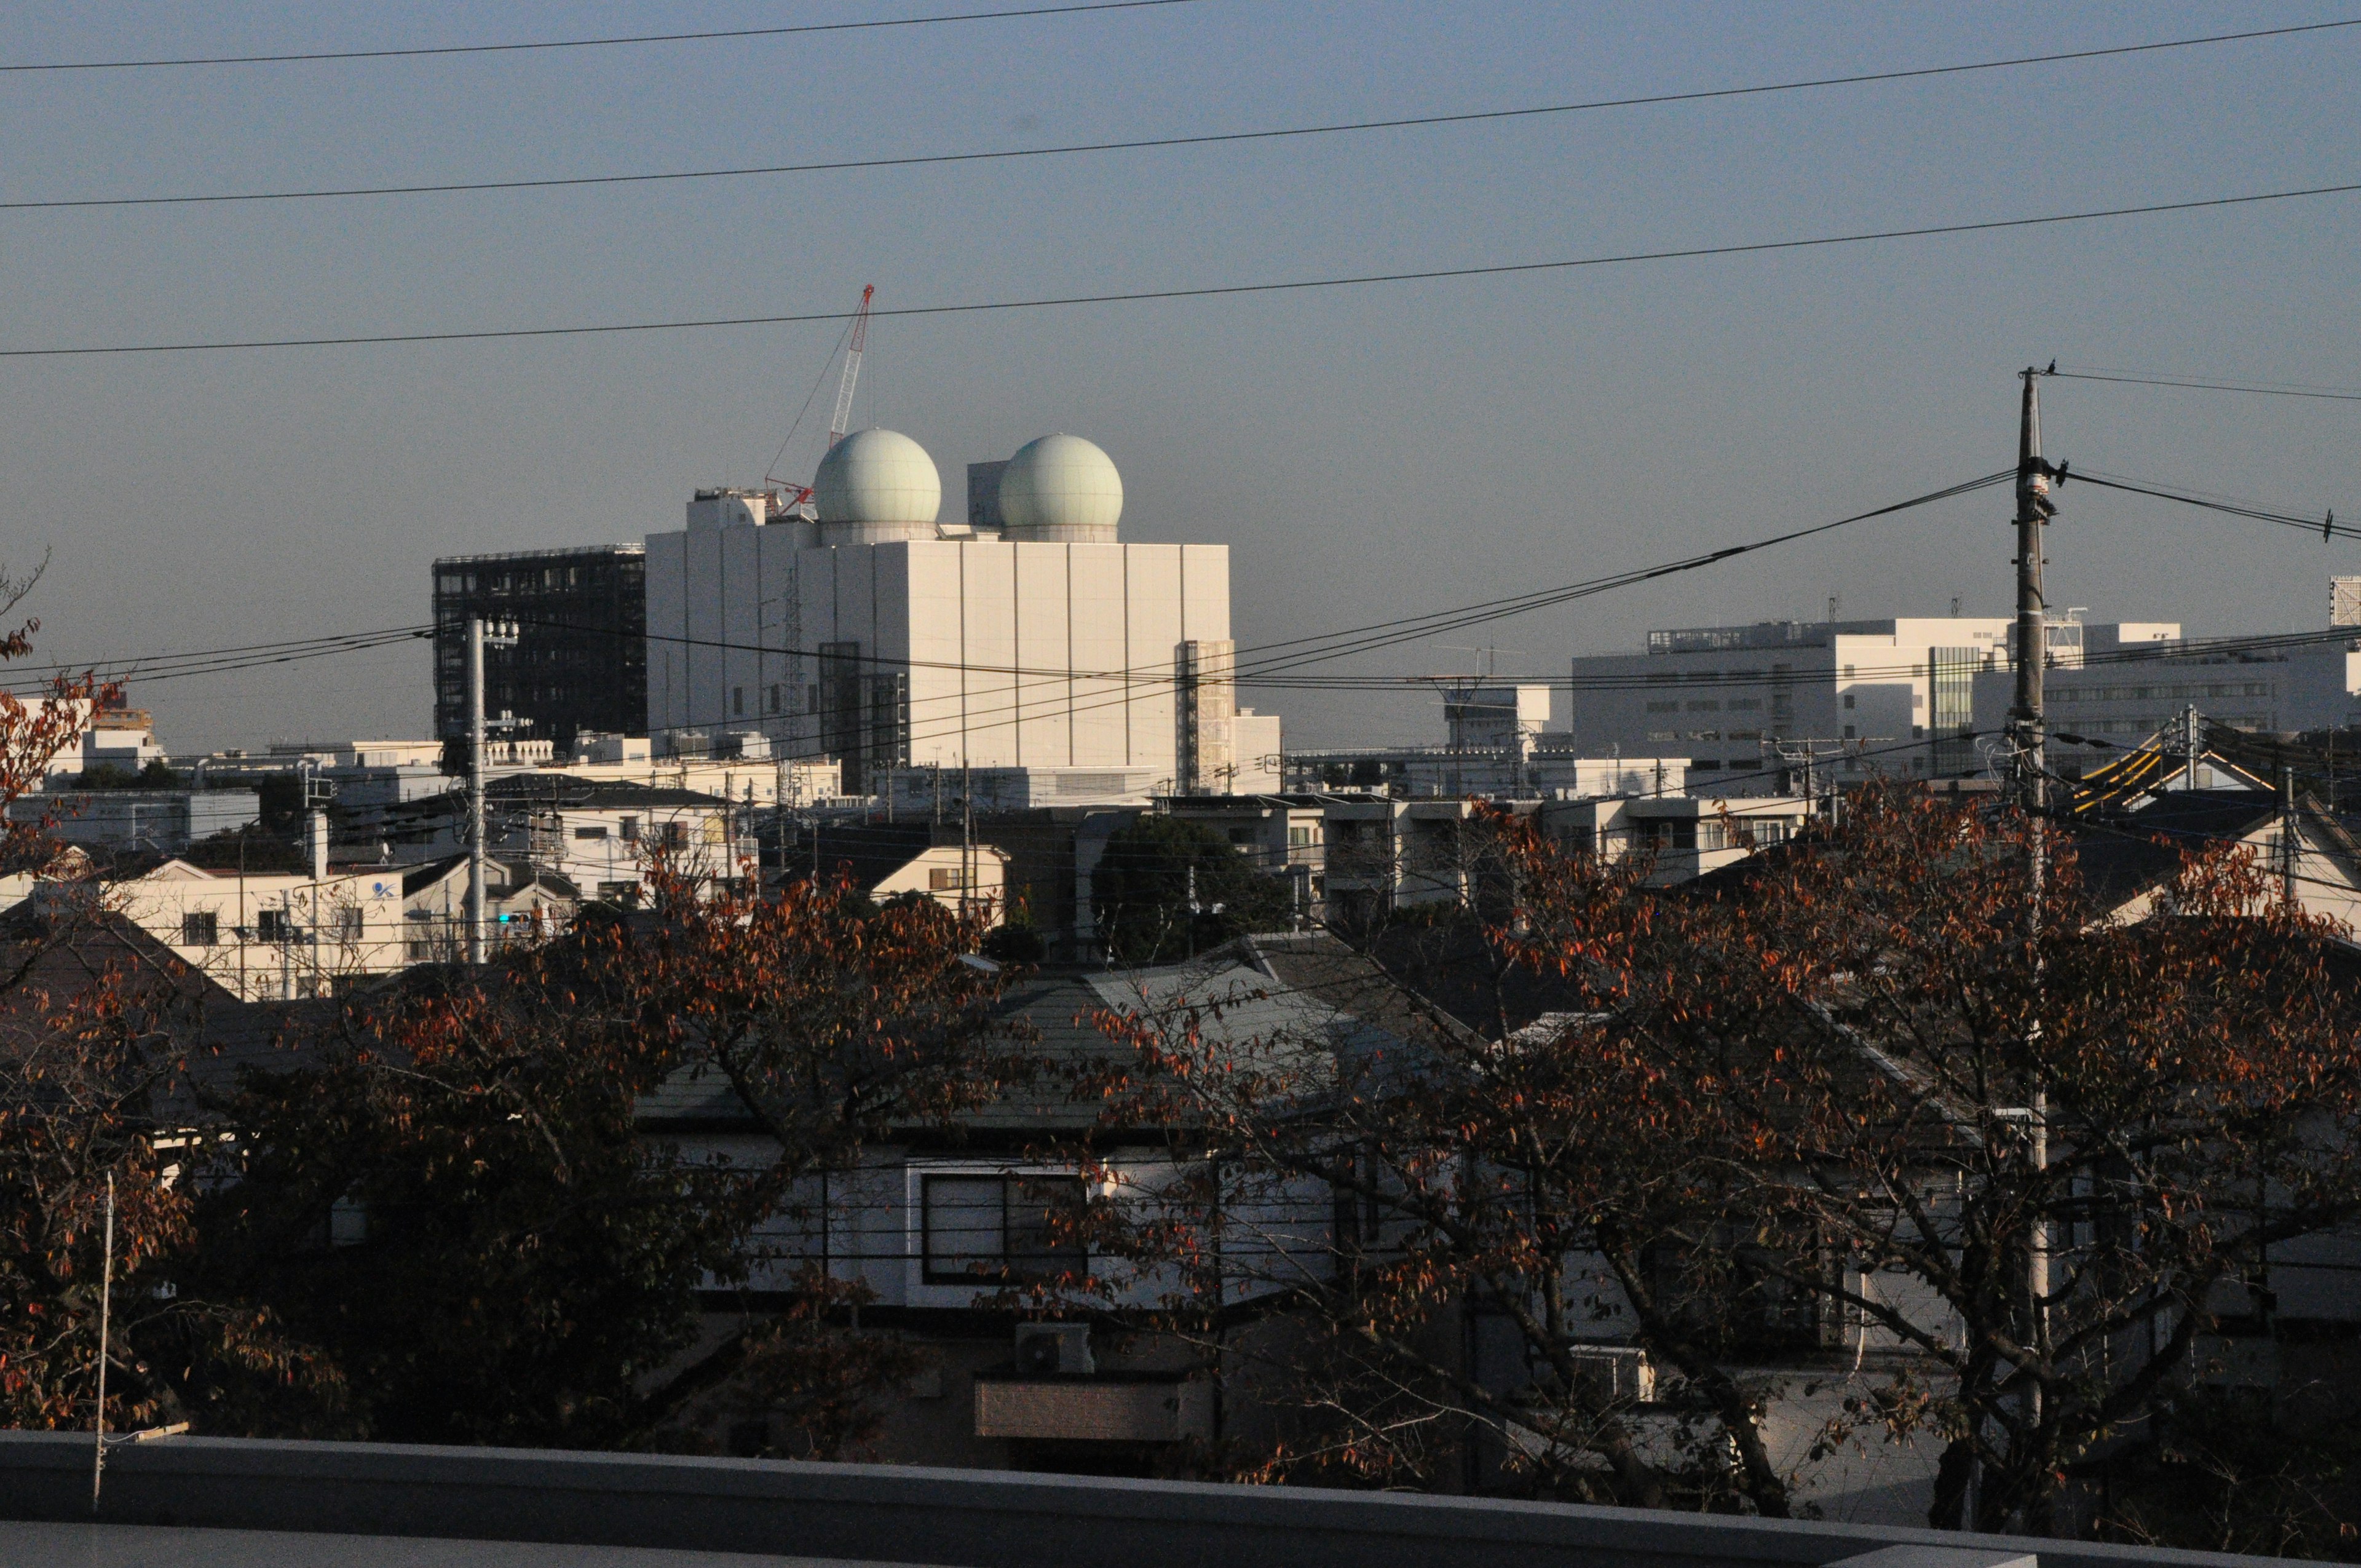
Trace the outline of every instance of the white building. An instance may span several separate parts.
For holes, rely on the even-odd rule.
[[[191,965],[247,1001],[330,995],[406,966],[403,880],[399,867],[315,876],[209,871],[175,859],[141,876],[104,885],[90,883],[60,884],[56,897],[105,896],[130,919]]]
[[[1287,757],[1288,787],[1300,792],[1338,787],[1379,789],[1399,796],[1519,800],[1678,795],[1685,789],[1691,762],[1684,756],[1586,753],[1576,737],[1549,729],[1554,695],[1544,683],[1458,684],[1443,692],[1449,741],[1444,745],[1302,751]]]
[[[2180,721],[2191,707],[2212,722],[2255,733],[2336,729],[2361,723],[2361,578],[2333,578],[2332,616],[2323,633],[2184,643],[2177,625],[2142,628],[2170,635],[2119,639],[2111,645],[2093,639],[2080,667],[2053,669],[2045,677],[2045,706],[2054,767],[2073,777]],[[1981,674],[1974,693],[1979,714],[2004,713],[2011,697],[2008,680]]]
[[[179,854],[195,840],[249,826],[259,820],[259,799],[254,791],[242,789],[152,791],[150,790],[54,790],[24,795],[7,803],[5,815],[11,823],[43,825],[45,835],[58,842],[88,848]]]
[[[734,877],[755,848],[732,833],[739,805],[698,791],[639,784],[585,781],[561,772],[519,773],[493,780],[487,787],[487,845],[492,855],[525,862],[534,874],[560,878],[585,899],[627,899],[644,891],[656,852],[669,855],[674,872],[691,880]],[[466,850],[465,818],[455,797],[447,797],[391,829],[393,858],[405,866],[437,861]]]
[[[2003,723],[2006,703],[1992,708],[1983,682],[2012,669],[2012,620],[1999,617],[1942,617],[1819,622],[1770,621],[1749,625],[1652,631],[1645,653],[1584,656],[1572,660],[1570,724],[1574,746],[1587,754],[1680,751],[1691,756],[1690,772],[1703,786],[1768,794],[1782,787],[1783,762],[1811,754],[1843,775],[1877,769],[1915,775],[1959,773],[1979,768],[1972,737]],[[2083,624],[2070,613],[2053,617],[2048,628],[2048,660],[2059,670],[2079,667],[2087,653],[2178,640],[2178,623]]]
[[[1166,788],[1221,790],[1240,766],[1234,701],[1227,546],[1119,542],[1122,481],[1105,454],[1079,437],[1049,435],[1020,449],[970,514],[999,525],[939,521],[942,487],[933,461],[913,440],[887,430],[849,435],[823,460],[815,485],[818,521],[776,512],[767,493],[703,491],[688,503],[686,529],[647,540],[648,724],[660,753],[708,750],[715,736],[757,731],[788,757],[840,757],[846,795],[870,795],[888,771],[906,767],[1145,772]],[[1249,749],[1258,756],[1279,750],[1270,722],[1250,728]]]

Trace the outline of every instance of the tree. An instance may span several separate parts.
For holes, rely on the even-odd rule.
[[[790,1451],[830,1453],[862,1435],[867,1401],[906,1372],[906,1350],[833,1321],[862,1298],[858,1285],[808,1270],[795,1283],[799,1307],[775,1321],[751,1315],[686,1359],[700,1332],[701,1293],[746,1281],[753,1228],[794,1203],[797,1178],[849,1162],[883,1129],[942,1119],[997,1091],[1000,973],[960,958],[981,930],[929,902],[876,908],[847,883],[790,886],[775,902],[741,888],[693,889],[658,864],[653,909],[629,917],[594,910],[557,940],[512,951],[490,971],[433,971],[391,993],[313,1016],[284,1069],[250,1074],[218,1115],[240,1132],[236,1165],[204,1211],[210,1288],[266,1304],[346,1374],[346,1430],[398,1441],[693,1446],[698,1420],[749,1405],[778,1413]],[[774,1155],[738,1162],[691,1159],[641,1127],[640,1104],[668,1080],[703,1073],[729,1081],[777,1142]]]
[[[1245,932],[1286,929],[1292,920],[1292,893],[1286,877],[1268,874],[1211,829],[1190,820],[1146,812],[1110,835],[1093,877],[1092,903],[1095,925],[1114,959],[1135,963],[1163,962],[1205,950]]]
[[[2278,899],[2244,849],[2191,855],[2159,911],[2134,920],[2092,905],[2049,826],[1892,786],[1873,786],[1850,801],[1845,830],[1766,859],[1736,892],[1709,902],[1675,984],[1664,987],[1647,1047],[1665,1072],[1704,1082],[1738,1050],[1777,1069],[1720,1076],[1714,1140],[1696,1151],[1715,1176],[1715,1201],[1686,1227],[1689,1253],[1726,1257],[1816,1306],[1828,1327],[1882,1336],[1909,1353],[1905,1367],[1853,1407],[1856,1420],[1944,1441],[1932,1521],[1989,1530],[2048,1528],[2067,1474],[2149,1417],[2225,1319],[2246,1316],[2268,1248],[2361,1217],[2361,1067],[2353,970],[2335,957],[2334,929]],[[2056,861],[2039,908],[2029,907],[2026,865],[2037,848]]]
[[[1712,1104],[1657,1072],[1597,1021],[1628,1003],[1641,984],[1633,966],[1677,941],[1678,911],[1644,892],[1645,863],[1552,859],[1525,825],[1498,814],[1478,822],[1487,856],[1517,855],[1556,880],[1527,892],[1558,912],[1570,961],[1544,1002],[1558,1023],[1531,1023],[1536,997],[1521,996],[1510,927],[1430,927],[1425,936],[1455,936],[1455,1013],[1365,958],[1340,957],[1329,975],[1104,1017],[1137,1059],[1105,1091],[1110,1127],[1160,1126],[1202,1156],[1169,1183],[1118,1188],[1092,1218],[1101,1245],[1128,1258],[1140,1280],[1167,1279],[1168,1326],[1200,1335],[1256,1382],[1256,1398],[1296,1407],[1297,1435],[1236,1464],[1250,1475],[1328,1475],[1381,1485],[1457,1485],[1472,1462],[1499,1484],[1583,1501],[1788,1511],[1787,1481],[1766,1455],[1760,1427],[1763,1391],[1731,1371],[1721,1353],[1751,1347],[1709,1340],[1642,1284],[1651,1248],[1697,1203],[1686,1151]],[[1644,1417],[1587,1345],[1636,1334],[1665,1365],[1660,1410]],[[1287,1003],[1290,988],[1312,1004],[1295,1025],[1234,1040],[1224,1013]],[[1221,1308],[1254,1299],[1279,1324],[1257,1336],[1221,1332]]]
[[[181,1418],[203,1402],[201,1390],[220,1376],[309,1384],[323,1374],[258,1311],[177,1290],[174,1274],[194,1250],[182,1045],[203,1001],[203,983],[85,898],[60,895],[19,905],[0,942],[0,1422],[23,1427],[82,1426],[100,1417],[117,1429]],[[53,680],[45,697],[28,701],[0,692],[0,806],[15,804],[40,784],[53,760],[76,743],[93,711],[115,694],[87,676]],[[8,816],[0,830],[0,872],[49,870],[59,859],[46,815]],[[19,577],[0,569],[0,617],[11,613],[38,580],[39,569]],[[0,639],[0,664],[25,658],[38,623],[28,620]],[[105,1410],[97,1408],[102,1354],[108,1368]],[[102,1293],[112,1272],[112,1304],[102,1336]]]
[[[585,932],[481,975],[430,970],[394,992],[298,1017],[289,1033],[286,1064],[252,1071],[213,1108],[219,1124],[238,1131],[198,1219],[206,1244],[196,1277],[208,1292],[261,1303],[341,1370],[346,1398],[295,1421],[294,1430],[388,1441],[600,1446],[616,1442],[666,1410],[659,1369],[694,1338],[699,1284],[739,1267],[734,1247],[759,1216],[761,1198],[731,1173],[683,1161],[636,1135],[634,1111],[677,1058],[637,1025],[620,933]],[[284,1412],[269,1412],[261,1432],[291,1435]]]
[[[1452,1012],[1388,974],[1310,990],[1361,1021],[1314,1014],[1239,1041],[1220,1015],[1279,1000],[1279,986],[1109,1019],[1137,1059],[1108,1091],[1111,1124],[1168,1127],[1176,1148],[1205,1150],[1179,1180],[1107,1199],[1091,1223],[1167,1292],[1176,1323],[1256,1295],[1292,1324],[1271,1362],[1317,1424],[1274,1464],[1323,1461],[1376,1481],[1428,1485],[1478,1436],[1507,1471],[1560,1496],[1788,1512],[1794,1479],[1772,1464],[1762,1425],[1778,1387],[1735,1369],[1876,1337],[1900,1353],[1821,1438],[1822,1453],[1865,1427],[1944,1444],[1931,1519],[1949,1527],[2045,1528],[2069,1473],[2118,1446],[2186,1378],[2273,1245],[2361,1217],[2361,1061],[2353,978],[2323,925],[2276,901],[2243,851],[2192,856],[2162,911],[2125,920],[2090,904],[2054,831],[1990,808],[1879,784],[1850,799],[1844,827],[1760,857],[1741,874],[1670,893],[1644,887],[1644,864],[1566,853],[1499,813],[1485,819],[1513,899],[1455,952]],[[1604,1326],[1647,1352],[1660,1376],[1654,1408],[1619,1398],[1580,1342]],[[2037,836],[2054,868],[2037,920],[2027,907],[2026,867]],[[1512,1348],[1491,1365],[1463,1348],[1489,1335]],[[1518,975],[1543,988],[1510,1005]]]

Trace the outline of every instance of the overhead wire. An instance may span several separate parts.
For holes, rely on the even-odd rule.
[[[2361,538],[2361,527],[2335,522],[2333,508],[2321,519],[2313,519],[2183,488],[2089,471],[2068,470],[2071,482],[2080,482],[2239,517],[2291,527],[2318,534],[2325,541],[2333,537]]]
[[[2287,398],[2361,402],[2361,389],[2340,388],[2235,381],[2152,373],[2090,369],[2059,368],[2046,373],[2055,378],[2177,389],[2212,390]]]
[[[37,677],[27,672],[0,683],[0,690],[20,697],[42,696],[52,690],[55,680],[91,676],[100,685],[151,684],[222,674],[396,646],[429,636],[432,627],[413,626],[290,640],[181,653],[113,658],[91,662],[44,661],[40,666],[49,673]]]
[[[2325,185],[2012,217],[1847,232],[1832,235],[1603,254],[1584,257],[1231,283],[873,309],[872,318],[951,317],[1078,307],[1150,303],[1509,277],[1601,268],[1748,255],[1768,255],[1902,240],[1994,233],[2361,193],[2361,181]],[[490,328],[0,348],[0,359],[54,358],[567,338],[846,321],[855,313],[841,310],[536,327]]]
[[[1843,74],[1713,89],[1700,89],[1461,112],[1328,122],[1257,129],[958,151],[818,159],[801,162],[635,172],[238,192],[0,201],[0,211],[44,211],[275,203],[625,186],[925,167],[1235,145],[1393,130],[1433,129],[1909,81],[2127,56],[2351,28],[2361,25],[2361,17],[2334,21],[1940,65]]]
[[[0,74],[66,73],[225,66],[400,60],[631,47],[882,30],[934,25],[1044,17],[1091,13],[1151,9],[1197,3],[1193,0],[1078,0],[1074,3],[821,23],[465,45],[420,46],[225,55],[0,63]]]
[[[1285,667],[1291,662],[1312,663],[1415,640],[1483,621],[1505,618],[1714,565],[1741,555],[1993,486],[2015,478],[2011,469],[1842,518],[1652,566],[1444,612],[1442,617],[1402,618],[1314,637],[1246,647],[1240,653],[1295,650],[1284,655],[1235,665],[1233,680]],[[1010,728],[1025,722],[1029,708],[1037,715],[1080,713],[1129,703],[1134,684],[1165,685],[1180,678],[1172,662],[1095,674],[1046,668],[1037,672],[1044,680],[1121,683],[1125,690],[1077,704],[1070,689],[1047,694],[1027,703],[1020,684],[1014,686],[1016,701],[930,721],[931,729],[912,722],[910,740],[932,740]],[[980,666],[957,661],[928,661],[871,654],[855,656],[858,663],[905,668],[944,668],[981,674]],[[712,641],[646,631],[649,641],[693,644]],[[818,651],[755,648],[741,651],[818,657]],[[947,705],[965,698],[961,692],[935,699]],[[552,623],[568,630],[597,631],[596,627]],[[1011,668],[989,672],[1016,676],[1029,673]],[[727,725],[730,716],[716,716],[709,726]]]

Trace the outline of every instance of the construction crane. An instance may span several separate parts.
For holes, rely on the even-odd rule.
[[[865,348],[865,337],[874,290],[874,284],[865,286],[847,339],[844,363],[824,454],[840,443],[847,433],[858,378]],[[812,516],[813,488],[808,485],[785,485],[778,510],[783,513],[797,511]]]
[[[865,348],[865,338],[874,285],[866,285],[852,323],[836,404],[830,425],[827,449],[831,451],[846,433],[856,384]]]

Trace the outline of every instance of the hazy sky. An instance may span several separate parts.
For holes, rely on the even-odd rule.
[[[2011,464],[2015,367],[2060,361],[2290,382],[2361,384],[2361,195],[2000,235],[1356,291],[878,323],[855,418],[912,433],[961,492],[964,466],[1058,428],[1097,440],[1125,472],[1129,537],[1230,543],[1238,641],[1252,644],[1594,576],[1850,512]],[[0,346],[547,324],[846,308],[873,280],[881,306],[1506,262],[2131,204],[2361,179],[2356,30],[1945,79],[1440,129],[1000,164],[575,191],[0,216]],[[1158,10],[774,39],[428,60],[0,77],[0,200],[533,176],[981,148],[1475,109],[1927,65],[2337,17],[2326,5],[1519,5],[1483,0],[1204,0]],[[0,559],[55,556],[36,601],[43,655],[80,661],[424,622],[434,555],[629,539],[675,527],[692,486],[757,481],[839,334],[818,324],[518,343],[0,362]],[[1503,670],[1561,674],[1566,654],[1631,648],[1648,627],[1843,613],[2005,612],[2009,567],[2006,492],[1994,492],[1488,630]],[[0,15],[0,61],[469,42],[785,23],[967,8],[950,0],[744,0],[744,4],[39,5]],[[2332,571],[2361,572],[2356,545],[2070,488],[2050,546],[2053,596],[2101,617],[2179,619],[2202,634],[2323,625]],[[2361,518],[2361,406],[2055,381],[2045,389],[2048,448],[2077,465]],[[134,688],[172,749],[430,732],[431,692],[423,648]],[[1247,696],[1304,744],[1440,738],[1440,713],[1421,697]],[[1367,671],[1466,668],[1463,633],[1371,658]]]

